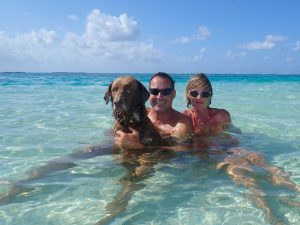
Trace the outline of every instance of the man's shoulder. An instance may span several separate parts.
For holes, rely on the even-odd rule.
[[[175,110],[174,110],[171,116],[172,116],[172,118],[174,126],[174,132],[172,136],[173,136],[180,139],[181,140],[185,140],[189,135],[193,133],[193,128],[192,121],[190,117],[182,113]]]
[[[184,119],[189,117],[185,114],[185,113],[177,111],[178,110],[174,110],[173,112],[173,116],[180,120],[180,119]]]
[[[186,109],[182,112],[185,116],[186,115],[190,117],[191,116],[193,112],[192,109]]]
[[[181,116],[180,114],[180,120],[185,121],[190,121],[191,119],[188,115],[181,113],[180,112]]]
[[[191,118],[186,114],[184,113],[178,112],[180,111],[174,111],[176,112],[177,124],[181,123],[186,124],[186,125],[191,126],[192,122]]]

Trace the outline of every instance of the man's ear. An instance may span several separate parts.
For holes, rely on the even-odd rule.
[[[149,92],[145,87],[140,81],[137,81],[139,90],[140,92],[141,98],[143,103],[145,104],[146,102],[149,98],[150,94]]]
[[[176,96],[176,90],[173,90],[173,98],[177,97]]]
[[[108,103],[111,99],[111,92],[112,82],[108,87],[104,96],[104,99],[106,103],[107,105]]]

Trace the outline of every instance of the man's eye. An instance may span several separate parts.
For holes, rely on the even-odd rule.
[[[113,93],[117,92],[117,89],[113,89],[112,92],[115,92]]]

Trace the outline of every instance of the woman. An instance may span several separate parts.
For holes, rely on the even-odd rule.
[[[249,176],[249,173],[254,173],[259,168],[263,169],[271,175],[266,177],[275,186],[285,186],[295,191],[300,192],[300,187],[288,179],[284,171],[277,167],[270,165],[264,160],[263,156],[256,152],[247,150],[240,148],[232,148],[227,151],[228,155],[224,160],[218,163],[217,168],[219,169],[224,168],[227,173],[236,183],[241,184],[251,189],[254,194],[253,198],[256,204],[264,210],[272,223],[278,223],[278,218],[273,214],[263,196],[265,193],[260,189],[254,176]],[[224,109],[211,108],[210,106],[213,93],[212,87],[210,81],[202,72],[190,78],[186,87],[185,95],[188,109],[186,109],[183,113],[189,116],[192,120],[195,134],[198,138],[194,139],[195,143],[195,146],[199,146],[199,142],[204,140],[200,137],[221,134],[224,130],[232,127],[230,114]],[[292,202],[286,202],[290,204]]]
[[[190,78],[186,87],[185,95],[187,103],[187,107],[192,109],[186,109],[183,113],[189,116],[192,120],[195,134],[203,136],[204,135],[212,135],[219,134],[231,125],[231,119],[230,115],[227,111],[223,109],[211,108],[210,106],[213,93],[211,84],[209,80],[203,73],[200,73]]]

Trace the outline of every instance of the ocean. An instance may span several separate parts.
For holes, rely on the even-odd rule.
[[[109,212],[106,207],[123,187],[122,178],[127,170],[119,163],[118,156],[109,154],[78,159],[72,162],[72,167],[50,173],[36,180],[29,180],[30,172],[37,171],[48,162],[63,158],[90,146],[100,145],[112,146],[113,138],[109,131],[113,126],[113,118],[110,104],[106,105],[103,96],[110,82],[123,74],[55,73],[0,73],[0,225],[33,224],[56,224],[73,225],[94,224],[107,216]],[[255,205],[251,199],[251,190],[235,182],[222,170],[217,170],[216,166],[221,156],[198,157],[192,154],[180,152],[171,157],[160,161],[155,165],[151,175],[135,183],[141,186],[133,192],[124,211],[115,217],[109,224],[147,224],[151,225],[180,224],[270,224],[263,210]],[[212,101],[212,107],[223,108],[230,112],[234,125],[242,130],[242,134],[231,134],[239,140],[240,147],[261,153],[269,164],[282,168],[293,182],[300,185],[300,75],[278,74],[208,74],[213,86],[214,95]],[[267,181],[270,175],[258,168],[252,176],[257,180],[265,194],[265,198],[276,216],[286,224],[300,224],[300,194],[286,188],[273,185]],[[184,100],[184,89],[190,74],[170,74],[175,78],[177,94],[173,105],[179,112],[187,108]],[[130,74],[146,85],[152,74]],[[8,200],[4,197],[19,185],[25,190]],[[292,206],[281,201],[282,197],[299,203]]]

